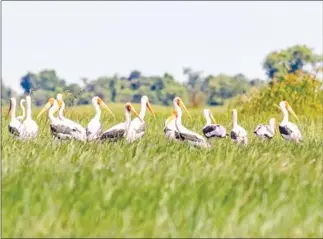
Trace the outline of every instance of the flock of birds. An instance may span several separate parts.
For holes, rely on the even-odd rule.
[[[155,114],[146,95],[141,98],[141,110],[139,115],[131,103],[126,103],[124,107],[125,121],[115,125],[103,132],[100,121],[101,113],[101,107],[109,112],[115,118],[114,114],[108,106],[97,96],[92,98],[92,103],[96,111],[95,115],[85,128],[81,125],[65,117],[64,114],[65,105],[62,94],[57,94],[57,98],[50,98],[47,103],[37,116],[37,119],[47,110],[51,133],[56,139],[73,139],[83,141],[115,141],[124,138],[130,143],[143,137],[145,133],[146,125],[144,118],[147,108],[151,113],[155,119]],[[186,111],[190,118],[192,118],[184,103],[180,97],[175,97],[173,101],[174,110],[169,118],[165,121],[164,132],[165,136],[171,140],[187,142],[195,146],[209,148],[211,146],[207,139],[214,138],[225,138],[229,137],[224,126],[217,124],[209,109],[204,109],[203,113],[206,120],[206,124],[202,130],[205,137],[186,128],[182,123],[182,108]],[[16,98],[10,98],[10,105],[8,114],[11,118],[9,125],[9,132],[16,138],[24,140],[37,137],[38,131],[38,124],[32,119],[31,102],[31,98],[28,94],[25,99],[21,99],[20,106],[24,115],[16,117]],[[280,108],[283,114],[283,119],[279,126],[279,131],[282,137],[287,140],[298,142],[302,141],[302,135],[296,124],[289,121],[288,111],[298,120],[297,116],[287,101],[281,101],[278,107]],[[232,129],[229,135],[233,141],[239,144],[248,144],[248,137],[247,132],[243,127],[238,124],[237,109],[232,109]],[[258,124],[253,133],[263,140],[268,140],[272,139],[277,131],[275,119],[271,118],[268,125]],[[137,117],[131,119],[131,112]],[[53,115],[58,111],[57,118]],[[26,103],[26,111],[23,104]]]

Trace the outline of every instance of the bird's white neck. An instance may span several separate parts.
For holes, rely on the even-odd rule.
[[[101,115],[101,110],[99,104],[93,104],[96,111],[96,113],[94,117],[94,119],[99,120]]]
[[[60,109],[59,108],[58,117],[62,120],[66,119],[65,118],[63,114],[65,108],[65,104],[64,101],[62,101],[62,105]]]
[[[176,110],[177,114],[177,116],[175,120],[175,125],[179,132],[180,131],[181,133],[182,125],[182,120],[181,122],[182,116],[182,111],[180,107],[179,106]]]
[[[31,119],[32,114],[31,109],[31,100],[30,96],[27,96],[26,99],[26,109],[27,107],[26,112],[26,119]]]
[[[11,105],[10,108],[11,106],[10,115],[11,119],[14,119],[16,116],[16,101],[12,100],[11,101]]]
[[[209,125],[211,124],[211,119],[209,113],[210,112],[205,111],[204,114],[206,120],[206,124]]]
[[[141,104],[141,110],[139,114],[139,116],[142,118],[140,119],[144,119],[147,107],[146,102],[142,101]]]
[[[275,121],[274,120],[270,120],[269,125],[272,131],[274,132],[275,130]]]
[[[54,113],[58,106],[59,105],[55,104],[48,110],[48,117],[51,123],[56,120],[56,117],[54,117]]]
[[[22,110],[22,118],[25,118],[25,113],[26,115],[24,104],[23,106],[23,101],[21,101],[20,104],[20,106]]]
[[[237,111],[234,110],[232,113],[232,121],[233,127],[236,127],[238,125],[237,118]]]
[[[281,123],[282,125],[286,125],[287,124],[289,119],[288,114],[288,113],[287,109],[283,108],[282,107],[283,117],[283,121]]]

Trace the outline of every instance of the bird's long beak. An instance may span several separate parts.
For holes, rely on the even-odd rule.
[[[216,124],[216,122],[214,118],[212,113],[210,113],[210,117],[214,124]]]
[[[51,104],[48,102],[40,112],[37,117],[37,119],[46,111],[51,107]]]
[[[10,99],[8,114],[7,112],[6,118],[7,120],[12,109],[12,104]]]
[[[183,109],[184,107],[185,112],[186,111],[190,118],[192,118],[184,103],[182,102],[184,101],[180,101],[180,105]]]
[[[147,102],[146,106],[147,104],[147,107],[152,114],[155,120],[156,118],[155,114],[149,102]]]
[[[290,113],[295,117],[298,122],[299,122],[299,120],[297,116],[291,107],[292,106],[288,106],[287,108]]]
[[[101,101],[100,105],[111,114],[114,118],[115,119],[116,118],[114,114],[108,106],[102,101]]]
[[[132,107],[131,106],[131,111],[139,118],[141,122],[145,122],[143,120],[139,115],[136,110]]]

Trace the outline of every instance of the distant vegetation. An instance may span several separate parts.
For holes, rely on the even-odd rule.
[[[320,70],[317,65],[322,61],[322,56],[314,54],[312,50],[306,46],[297,45],[277,52],[272,52],[267,55],[263,63],[263,67],[269,77],[269,81],[258,79],[249,79],[241,73],[231,76],[223,74],[205,76],[200,72],[187,67],[183,68],[183,73],[187,78],[186,82],[181,83],[175,80],[171,74],[166,73],[161,76],[147,76],[136,70],[130,72],[129,76],[102,76],[95,79],[82,78],[82,84],[73,83],[69,85],[66,80],[57,75],[56,71],[51,69],[45,69],[38,73],[29,72],[21,78],[21,86],[24,90],[25,95],[32,91],[34,101],[36,105],[43,105],[49,97],[55,97],[58,92],[65,92],[67,105],[82,104],[89,104],[92,97],[97,95],[109,102],[125,102],[130,101],[135,103],[139,102],[142,95],[147,95],[152,103],[166,106],[170,105],[173,99],[176,95],[180,95],[191,107],[198,107],[204,105],[223,105],[226,100],[235,97],[242,96],[242,99],[250,99],[251,95],[256,97],[253,102],[260,97],[264,99],[256,104],[269,103],[265,98],[273,94],[279,98],[289,98],[295,96],[295,86],[289,87],[288,83],[299,84],[305,87],[309,84],[308,77],[298,77],[302,74],[308,74],[303,66],[311,65],[311,72]],[[16,94],[12,90],[4,86],[2,82],[2,104],[8,102],[8,98]],[[282,82],[288,87],[282,92],[283,85],[279,86]],[[313,88],[304,90],[303,87],[301,91],[296,90],[299,94]],[[319,81],[312,86],[316,89]],[[294,74],[294,79],[291,75]],[[260,93],[255,95],[256,92]]]

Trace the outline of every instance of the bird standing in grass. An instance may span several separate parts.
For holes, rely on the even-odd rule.
[[[101,123],[100,121],[101,111],[100,107],[102,107],[106,110],[115,118],[115,116],[108,106],[104,103],[100,97],[96,96],[92,98],[92,103],[96,111],[96,113],[94,117],[89,123],[86,129],[87,140],[89,141],[98,139],[102,132]]]
[[[65,121],[63,121],[53,115],[59,110],[58,101],[53,98],[49,98],[48,102],[40,112],[37,117],[38,119],[47,109],[48,111],[48,116],[50,123],[50,127],[51,133],[55,138],[64,140],[67,139],[74,139],[82,141],[86,141],[86,137],[85,137],[84,133],[79,130],[73,125]]]
[[[61,94],[57,94],[57,97],[56,97],[59,109],[58,114],[58,118],[62,121],[66,122],[66,123],[71,125],[78,129],[80,132],[80,133],[84,135],[84,139],[86,139],[86,129],[82,126],[79,124],[71,120],[66,118],[64,115],[65,103],[63,100],[63,95]]]
[[[37,136],[38,132],[38,126],[36,122],[32,119],[31,98],[30,95],[26,96],[26,118],[23,122],[23,132],[21,136],[24,139],[29,139],[34,138]]]
[[[16,113],[16,99],[12,97],[11,99],[10,97],[10,102],[9,109],[7,117],[10,115],[10,119],[11,118],[8,126],[9,132],[12,135],[16,138],[20,138],[24,129],[24,127],[22,123],[17,119],[15,115]]]
[[[140,115],[139,115],[131,104],[132,103],[126,103],[124,108],[125,116],[125,122],[120,123],[110,128],[104,132],[100,135],[100,140],[105,141],[105,140],[112,141],[116,141],[126,136],[130,126],[132,124],[131,117],[131,112],[133,112],[137,117],[137,118],[143,122],[144,122]]]
[[[128,143],[130,143],[136,140],[142,138],[145,133],[146,127],[146,123],[144,120],[145,115],[147,107],[152,114],[155,119],[155,114],[149,102],[149,100],[147,96],[142,96],[141,101],[141,110],[138,117],[134,118],[131,122],[129,129],[128,128],[126,138]]]
[[[244,144],[244,145],[248,144],[248,142],[247,133],[245,129],[239,125],[238,124],[237,111],[238,110],[234,109],[232,111],[232,128],[230,136],[231,136],[232,141],[233,141],[239,144]]]
[[[203,113],[206,120],[206,124],[203,128],[202,131],[206,138],[210,138],[214,137],[219,138],[225,138],[227,137],[226,130],[222,125],[217,124],[212,114],[209,109],[204,109]],[[211,121],[211,119],[213,121],[213,125]]]
[[[283,113],[283,119],[281,123],[279,125],[279,131],[282,137],[286,140],[297,142],[297,143],[302,141],[302,135],[297,125],[289,121],[289,117],[288,112],[289,112],[295,117],[297,121],[299,121],[297,116],[287,101],[281,101],[279,105],[280,108]],[[277,105],[274,106],[278,107]]]
[[[275,122],[276,122],[275,118],[271,118],[269,121],[269,125],[265,125],[261,124],[257,125],[256,129],[254,131],[255,135],[260,138],[263,139],[272,139],[274,137],[276,130]]]
[[[180,97],[176,97],[173,101],[174,106],[176,113],[176,118],[175,122],[176,128],[175,135],[176,139],[178,139],[182,141],[185,141],[195,146],[205,148],[209,148],[211,145],[207,143],[206,139],[202,136],[190,130],[183,126],[181,121],[182,115],[182,111],[181,107],[183,107],[188,113],[188,111],[185,106]]]

